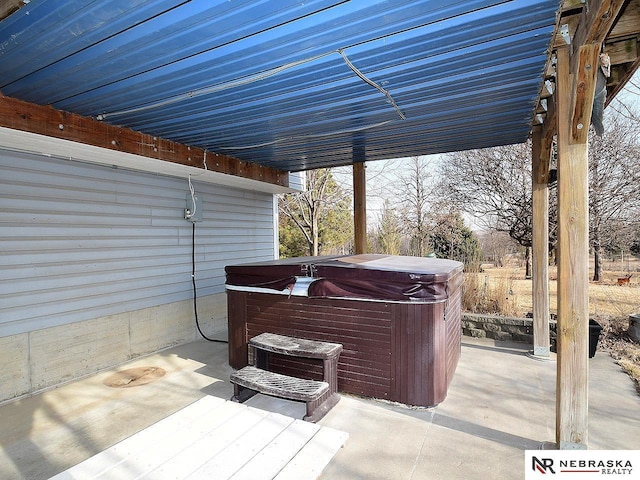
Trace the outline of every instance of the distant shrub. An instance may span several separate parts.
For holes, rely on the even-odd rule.
[[[519,311],[517,297],[512,291],[512,281],[507,278],[495,278],[491,279],[487,276],[482,275],[474,272],[466,272],[464,280],[462,299],[463,309],[467,312],[493,314],[514,317],[519,316]]]

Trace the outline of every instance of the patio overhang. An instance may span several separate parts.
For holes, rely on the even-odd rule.
[[[254,165],[286,172],[350,164],[368,161],[525,142],[529,133],[557,20],[558,0],[477,0],[462,3],[437,0],[352,1],[332,0],[257,2],[157,0],[106,0],[59,2],[52,0],[13,1],[17,9],[0,22],[0,88],[3,104],[13,99],[94,120],[97,125],[82,131],[88,144],[93,128],[118,127]],[[25,114],[17,126],[6,107],[2,127],[38,129],[38,123],[51,123],[47,135],[60,136],[57,119]],[[203,169],[199,155],[191,160]]]
[[[541,125],[548,142],[555,132],[555,50],[569,44],[571,48],[598,40],[611,59],[607,102],[618,93],[638,68],[638,30],[640,11],[636,1],[533,0],[449,2],[431,0],[356,2],[332,0],[244,3],[165,0],[75,1],[60,4],[51,0],[10,0],[0,11],[0,93],[0,126],[122,150],[204,169],[204,151],[219,158],[231,174],[261,170],[255,177],[268,182],[282,182],[284,172],[525,142],[535,125]],[[159,148],[158,142],[171,142],[171,148]]]

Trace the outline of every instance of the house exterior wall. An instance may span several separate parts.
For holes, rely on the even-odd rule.
[[[192,281],[192,224],[184,219],[188,182],[183,179],[113,168],[40,155],[0,150],[0,363],[0,402],[46,388],[175,344],[191,341],[198,337],[194,322]],[[226,325],[225,264],[273,259],[275,232],[273,194],[197,182],[195,175],[191,180],[203,207],[203,221],[195,224],[196,279],[198,290],[198,315],[204,332],[213,336]]]

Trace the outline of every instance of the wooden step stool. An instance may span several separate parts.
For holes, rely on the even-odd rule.
[[[256,394],[261,393],[287,399],[306,402],[306,413],[304,420],[311,422],[315,422],[322,418],[340,399],[337,390],[337,366],[338,358],[343,348],[341,344],[316,341],[279,335],[270,333],[263,333],[249,340],[249,345],[254,351],[255,366],[247,366],[233,373],[230,380],[234,385],[234,392],[233,401],[243,402]],[[308,380],[276,373],[268,370],[269,353],[323,360],[323,381]]]

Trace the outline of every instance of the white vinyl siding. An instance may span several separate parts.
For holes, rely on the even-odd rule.
[[[192,224],[184,219],[188,182],[184,179],[138,172],[37,155],[0,150],[0,337],[171,303],[192,298],[191,271]],[[192,180],[196,193],[203,202],[203,221],[196,224],[196,275],[199,296],[224,292],[224,265],[274,258],[273,196],[270,194],[198,182],[195,175]]]
[[[306,187],[305,183],[306,183],[306,171],[301,171],[299,172],[290,172],[289,177],[289,187],[294,190],[299,191],[304,191]]]

